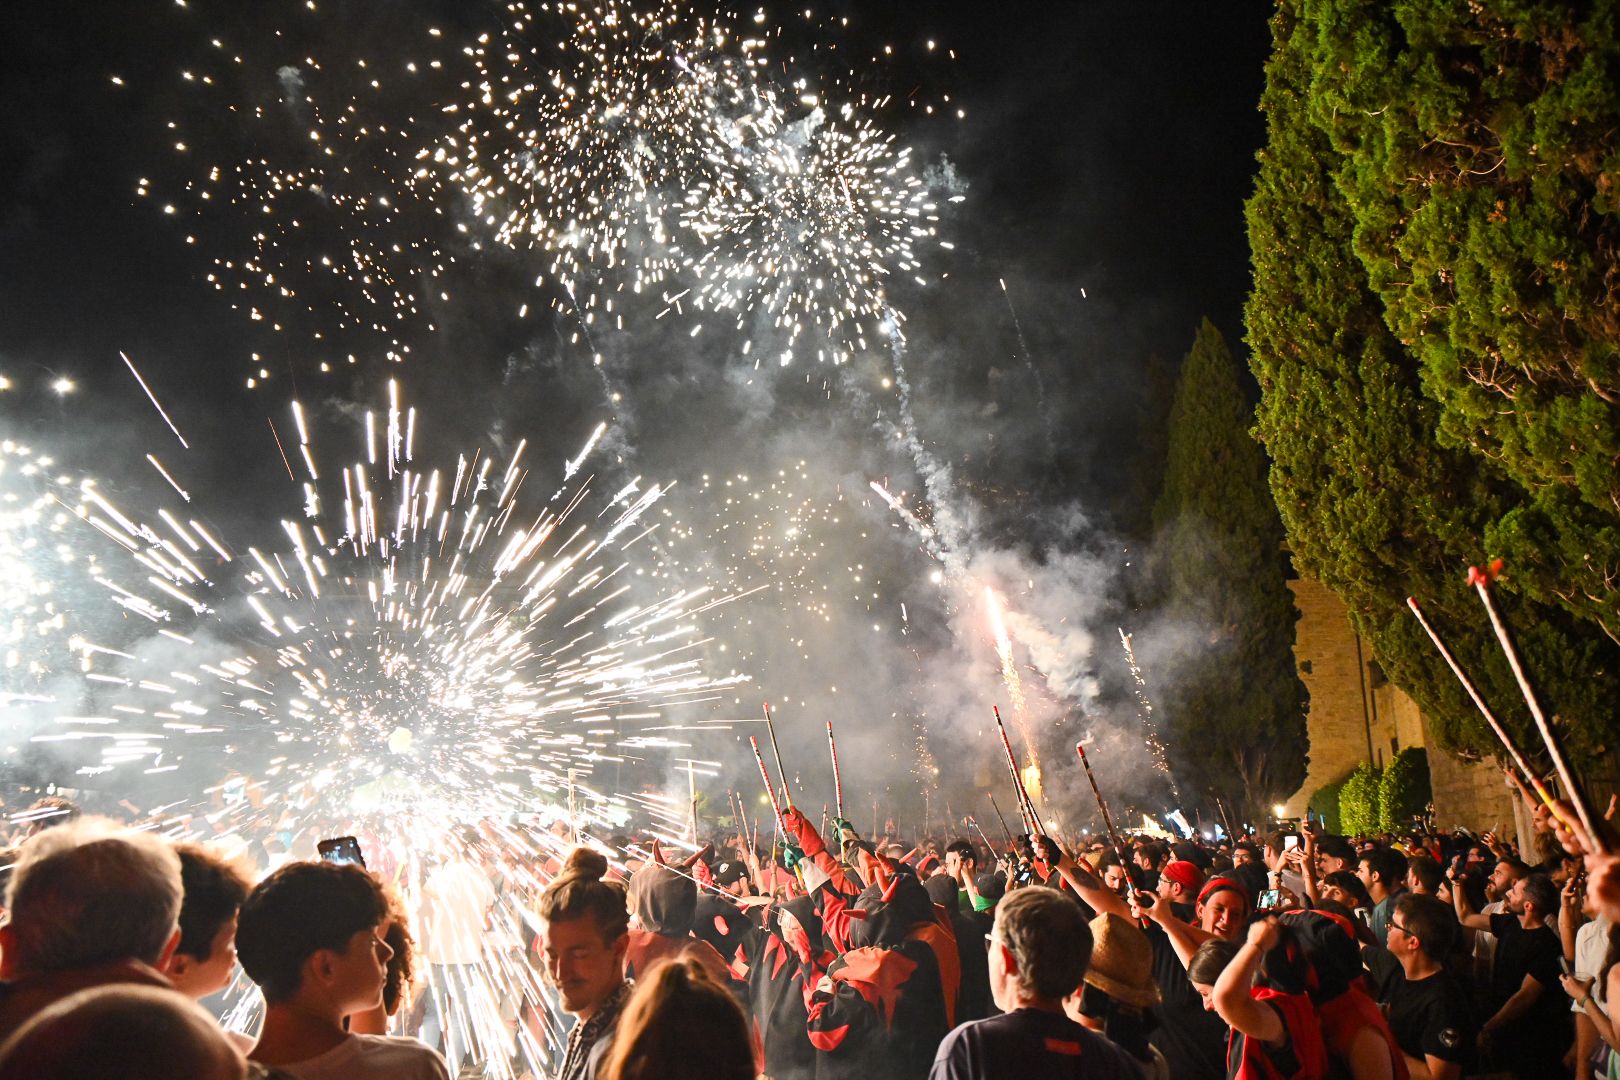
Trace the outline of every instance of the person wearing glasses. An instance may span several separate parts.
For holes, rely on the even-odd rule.
[[[1480,1025],[1470,988],[1442,962],[1452,952],[1459,928],[1454,912],[1444,902],[1430,896],[1407,892],[1396,899],[1388,925],[1387,950],[1369,946],[1364,955],[1382,1006],[1414,1080],[1455,1080],[1473,1069]]]

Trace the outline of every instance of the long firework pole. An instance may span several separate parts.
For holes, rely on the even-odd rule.
[[[793,801],[788,786],[786,774],[778,744],[775,730],[768,703],[764,703],[764,715],[775,761],[781,778],[783,800],[789,808],[793,808]]]
[[[1218,796],[1214,796],[1217,808],[1222,818],[1227,836],[1229,842],[1235,842],[1236,838],[1232,831],[1231,822],[1223,803]]]
[[[689,762],[687,770],[688,774],[689,803],[691,818],[691,838],[693,843],[697,843],[698,831],[698,809],[697,798],[695,790],[694,765]]]
[[[1111,842],[1128,882],[1130,881],[1130,862],[1126,857],[1121,839],[1114,825],[1106,802],[1099,789],[1082,743],[1076,743],[1076,751],[1096,799]]]
[[[987,795],[994,811],[1007,836],[1010,848],[1016,848],[1016,840],[1010,829],[995,800],[993,792],[989,792]]]
[[[1532,770],[1508,733],[1496,717],[1423,613],[1415,597],[1408,597],[1407,604],[1463,688],[1509,755],[1521,774],[1536,791],[1539,797],[1550,807],[1553,801],[1537,773]]]
[[[993,860],[994,856],[994,848],[974,816],[968,815],[966,819],[973,828],[977,831],[985,845],[987,853]]]
[[[1044,835],[1038,816],[1029,797],[1019,772],[1017,761],[997,706],[992,707],[999,735],[1008,761],[1016,796],[1019,801],[1021,817],[1026,830],[1031,836]]]
[[[780,806],[763,759],[756,737],[750,736],[751,749],[756,759],[775,818],[779,832],[782,822]]]
[[[1599,832],[1583,790],[1578,786],[1559,739],[1541,708],[1522,666],[1516,648],[1491,595],[1490,585],[1500,567],[1499,561],[1488,568],[1471,567],[1468,580],[1475,587],[1483,602],[1498,640],[1556,770],[1580,821],[1592,844],[1600,851],[1607,851],[1607,843]]]
[[[835,796],[836,816],[843,820],[844,812],[841,777],[832,723],[829,719],[826,723],[826,728],[835,787]]]
[[[575,776],[575,769],[571,767],[568,771],[568,804],[573,843],[578,844],[580,839],[580,834],[577,814]]]

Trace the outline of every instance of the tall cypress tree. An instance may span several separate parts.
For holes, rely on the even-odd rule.
[[[1437,406],[1436,438],[1494,464],[1515,489],[1483,524],[1485,543],[1514,568],[1509,589],[1593,623],[1620,643],[1620,193],[1620,26],[1617,0],[1479,0],[1473,3],[1388,3],[1381,0],[1309,0],[1311,116],[1338,154],[1334,177],[1354,220],[1354,246],[1388,324],[1417,362],[1424,394]]]
[[[1271,484],[1299,569],[1320,579],[1343,599],[1384,670],[1423,707],[1439,740],[1447,748],[1491,754],[1496,744],[1404,605],[1406,596],[1417,595],[1525,748],[1538,744],[1477,600],[1463,581],[1465,567],[1501,550],[1494,528],[1527,505],[1527,493],[1500,458],[1446,433],[1446,406],[1434,396],[1434,375],[1397,333],[1358,249],[1369,236],[1342,189],[1352,168],[1335,125],[1366,123],[1365,115],[1346,119],[1323,101],[1338,73],[1318,54],[1324,35],[1339,41],[1348,27],[1330,25],[1326,8],[1309,0],[1281,0],[1273,24],[1274,48],[1262,103],[1269,130],[1247,216],[1254,270],[1253,289],[1245,310],[1251,365],[1263,391],[1255,425],[1272,460]],[[1500,599],[1544,695],[1571,725],[1575,750],[1598,750],[1620,705],[1620,688],[1612,677],[1617,652],[1597,626],[1564,604],[1537,601],[1538,590],[1518,587],[1522,578],[1541,572],[1513,561]],[[1421,96],[1427,84],[1416,78],[1411,91]]]
[[[1286,582],[1288,569],[1283,527],[1267,486],[1266,456],[1249,431],[1252,418],[1239,378],[1240,370],[1220,332],[1205,319],[1185,360],[1170,416],[1165,484],[1154,513],[1166,596],[1162,614],[1182,626],[1198,644],[1176,662],[1158,691],[1169,726],[1172,766],[1185,791],[1217,795],[1246,812],[1247,820],[1259,820],[1272,802],[1293,792],[1305,778],[1308,746],[1305,722],[1308,694],[1297,673],[1292,650],[1297,613]]]

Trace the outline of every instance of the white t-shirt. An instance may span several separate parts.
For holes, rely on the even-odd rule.
[[[1608,937],[1612,924],[1605,918],[1599,917],[1582,925],[1577,931],[1573,966],[1576,979],[1596,978],[1601,970],[1608,951]],[[1601,1000],[1605,988],[1595,982],[1591,990],[1601,1011],[1607,1016],[1606,1003]],[[1584,1012],[1572,998],[1571,1010],[1578,1013]]]
[[[409,1037],[367,1035],[351,1035],[327,1053],[298,1063],[278,1066],[281,1071],[300,1080],[450,1080],[450,1074],[442,1055],[418,1040]]]
[[[1496,945],[1496,936],[1487,930],[1476,930],[1475,934],[1473,954],[1477,971],[1489,973],[1494,962],[1494,953]],[[1505,903],[1499,900],[1488,903],[1479,913],[1483,915],[1492,916],[1505,911]]]

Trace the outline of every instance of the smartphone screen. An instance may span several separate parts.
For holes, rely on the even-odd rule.
[[[1298,835],[1289,835],[1284,837],[1284,850],[1292,850],[1298,847],[1300,841]]]
[[[1280,907],[1281,903],[1280,891],[1276,889],[1268,889],[1262,891],[1259,898],[1259,909],[1263,911],[1275,910]]]
[[[317,846],[319,857],[324,861],[341,864],[353,864],[364,868],[366,864],[357,839],[352,836],[343,836],[320,841]]]

